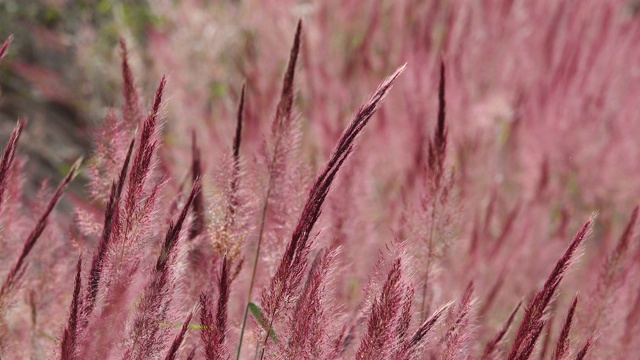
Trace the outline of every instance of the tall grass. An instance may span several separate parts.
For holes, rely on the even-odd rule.
[[[54,191],[45,183],[35,196],[24,191],[23,182],[31,173],[24,151],[32,128],[21,118],[7,139],[0,165],[0,358],[116,359],[538,359],[633,358],[638,350],[640,251],[637,241],[639,167],[631,161],[639,152],[636,140],[640,129],[634,100],[640,93],[638,31],[640,23],[634,9],[622,1],[540,2],[485,1],[476,3],[456,1],[328,2],[300,5],[266,2],[219,5],[220,15],[200,2],[158,2],[149,5],[165,22],[150,29],[145,38],[114,43],[120,52],[121,109],[110,109],[92,134],[94,148],[87,162],[76,161]],[[11,44],[22,40],[10,37],[0,49],[0,64],[7,72],[22,71]],[[230,40],[204,48],[199,46],[209,23],[219,27]],[[71,181],[86,183],[86,194],[65,194]],[[145,88],[154,81],[157,86],[146,111]],[[288,5],[296,15],[284,14],[276,3]],[[138,70],[142,57],[150,67]]]

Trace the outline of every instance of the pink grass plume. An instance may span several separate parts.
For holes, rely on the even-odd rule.
[[[165,359],[166,360],[175,360],[177,356],[184,339],[190,323],[193,316],[193,312],[190,312],[184,322],[179,333],[174,339]]]
[[[486,360],[491,359],[493,355],[497,352],[497,348],[503,340],[506,334],[514,320],[515,316],[522,305],[521,301],[514,309],[511,313],[506,322],[494,337],[488,342],[484,348],[483,354],[481,358],[482,360]]]
[[[555,266],[543,287],[529,303],[526,309],[525,314],[508,357],[509,360],[526,360],[533,351],[536,342],[546,322],[545,317],[549,305],[556,294],[557,289],[561,281],[572,262],[573,258],[584,240],[591,230],[592,218],[586,222],[582,228],[577,234]]]
[[[17,123],[12,132],[8,142],[3,152],[2,159],[0,163],[0,214],[4,206],[4,202],[6,201],[5,194],[7,193],[8,183],[14,165],[18,141],[26,123],[26,119],[20,119]]]
[[[64,191],[76,174],[81,162],[81,158],[74,163],[69,172],[57,188],[45,209],[43,213],[37,221],[34,228],[27,237],[24,243],[23,248],[15,263],[9,272],[0,290],[0,312],[4,309],[6,297],[15,287],[24,273],[26,263],[25,262],[27,257],[37,242],[47,225],[48,219],[53,209],[60,199]]]
[[[374,300],[367,323],[367,331],[362,339],[355,358],[359,360],[376,359],[388,358],[393,350],[395,331],[393,325],[398,313],[400,312],[402,279],[401,261],[399,257],[394,262],[388,272],[386,280],[382,288],[380,296]]]
[[[319,218],[324,201],[337,174],[355,146],[355,141],[378,108],[395,81],[405,69],[407,65],[403,65],[381,84],[369,101],[359,108],[353,120],[341,136],[329,160],[311,188],[298,223],[287,246],[284,254],[268,288],[262,292],[262,300],[263,308],[270,324],[263,340],[263,352],[269,338],[268,334],[274,321],[278,318],[285,299],[292,296],[299,285],[307,265],[307,257],[310,246],[309,239],[313,227]]]
[[[119,232],[120,199],[124,184],[134,144],[132,139],[118,179],[112,184],[111,193],[106,206],[104,222],[102,233],[99,243],[93,258],[89,275],[88,286],[85,304],[85,312],[87,316],[91,315],[94,307],[97,295],[106,257],[114,236],[117,236]]]
[[[194,217],[194,219],[189,230],[189,240],[193,239],[202,233],[205,227],[204,197],[201,191],[194,199],[192,212]],[[197,143],[195,130],[192,133],[192,168],[191,166],[192,181],[196,181],[197,179],[202,177],[202,167],[200,151]]]
[[[123,358],[128,359],[145,359],[156,355],[164,346],[162,338],[159,334],[161,330],[160,324],[166,320],[168,308],[171,301],[171,293],[175,284],[172,273],[178,245],[180,238],[180,234],[195,197],[201,189],[201,181],[199,178],[194,184],[188,197],[176,221],[170,224],[156,262],[139,304],[131,329],[129,337],[131,346]]]
[[[414,334],[401,345],[393,357],[393,359],[399,360],[402,359],[411,359],[415,358],[424,342],[434,327],[441,319],[445,312],[449,310],[453,304],[453,302],[449,302],[438,309],[432,314],[415,330]]]
[[[228,258],[224,257],[221,263],[221,268],[218,281],[219,294],[215,314],[213,313],[211,297],[204,293],[200,297],[200,315],[203,328],[200,335],[202,342],[204,345],[205,359],[209,360],[220,359],[224,359],[229,357],[228,350],[226,344],[227,322],[227,310],[229,301],[231,280],[230,273],[230,262]]]
[[[5,41],[1,47],[0,48],[0,62],[6,55],[7,51],[13,40],[13,35],[10,35]]]
[[[591,349],[592,349],[593,345],[593,338],[589,338],[585,344],[579,352],[578,352],[576,356],[576,360],[584,360]]]
[[[77,261],[76,270],[76,274],[74,284],[74,289],[71,302],[67,327],[64,331],[61,343],[61,351],[60,360],[71,360],[76,359],[77,344],[79,329],[79,319],[83,316],[82,311],[81,281],[82,259],[81,255]]]
[[[125,101],[123,109],[123,117],[128,126],[135,127],[142,121],[142,117],[139,102],[139,95],[136,88],[133,74],[130,67],[128,53],[125,40],[121,38],[119,43],[121,54],[122,62],[121,66],[122,70],[123,84],[123,93]]]
[[[573,301],[568,312],[567,316],[556,344],[556,347],[552,357],[553,360],[562,360],[566,358],[569,352],[569,335],[571,328],[572,322],[577,304],[578,299],[576,295]]]

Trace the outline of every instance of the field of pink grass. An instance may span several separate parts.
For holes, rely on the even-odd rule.
[[[640,350],[640,246],[637,232],[640,196],[640,15],[638,1],[609,0],[249,1],[161,1],[148,2],[148,10],[162,20],[145,28],[141,38],[123,24],[113,51],[121,59],[100,69],[95,64],[97,28],[87,20],[75,33],[65,35],[77,48],[73,65],[121,84],[111,100],[116,104],[92,130],[93,151],[70,165],[68,173],[58,185],[44,182],[36,195],[26,192],[28,158],[21,151],[30,119],[17,119],[0,161],[0,359],[634,359]],[[19,70],[22,59],[12,56],[12,46],[21,39],[0,33],[7,39],[0,50],[0,67],[7,71]],[[66,188],[75,181],[86,182],[86,194],[71,193]]]

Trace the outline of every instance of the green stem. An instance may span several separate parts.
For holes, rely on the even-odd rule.
[[[257,269],[261,247],[264,231],[266,219],[266,214],[270,197],[271,189],[272,176],[269,176],[269,179],[266,197],[262,210],[261,222],[260,226],[259,235],[253,266],[252,274],[249,287],[247,301],[244,312],[240,336],[237,351],[236,360],[240,360],[240,356],[244,333],[248,316],[249,307],[249,303],[251,300],[252,292],[255,281]]]

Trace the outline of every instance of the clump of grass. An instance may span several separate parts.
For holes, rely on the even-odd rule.
[[[221,77],[212,69],[202,69],[195,80],[183,72],[192,68],[184,46],[164,47],[176,38],[159,30],[148,37],[149,65],[179,64],[160,80],[146,114],[131,62],[143,45],[130,52],[121,39],[122,108],[110,110],[94,134],[94,152],[82,168],[77,161],[55,190],[33,199],[22,191],[25,159],[20,152],[30,128],[20,119],[8,139],[0,163],[0,253],[3,282],[0,291],[0,358],[110,359],[432,359],[554,359],[634,356],[640,307],[637,289],[640,249],[635,242],[639,208],[621,196],[615,184],[624,182],[632,199],[637,189],[625,182],[633,166],[610,172],[593,173],[594,162],[611,171],[613,159],[634,154],[637,126],[622,118],[636,113],[625,92],[637,97],[640,90],[609,70],[637,55],[633,49],[618,49],[615,41],[633,39],[637,21],[617,17],[613,2],[593,6],[604,6],[594,22],[602,31],[587,37],[586,13],[572,14],[568,6],[544,0],[540,5],[495,1],[477,8],[457,0],[446,6],[401,1],[391,6],[316,4],[304,21],[298,21],[285,65],[285,43],[258,23],[231,36],[246,49],[232,47],[221,63],[234,62],[228,84],[210,80],[206,96],[200,82]],[[87,196],[69,195],[76,219],[55,210],[70,182],[79,174],[87,178]],[[177,2],[166,20],[189,16],[203,4]],[[9,56],[11,37],[0,47],[0,64],[11,72],[21,67]],[[603,214],[586,222],[566,248],[567,233],[595,207]],[[267,19],[277,13],[267,2],[254,5]],[[387,73],[391,73],[364,102],[359,99]],[[341,58],[324,47],[332,43],[345,51]],[[354,104],[361,104],[347,122],[342,120]],[[181,20],[187,35],[197,23]],[[568,272],[583,251],[583,264]],[[239,15],[257,12],[235,5]],[[629,219],[620,213],[635,206]],[[614,53],[619,62],[603,61]],[[211,23],[226,27],[224,18]],[[591,120],[595,113],[607,122]],[[594,241],[585,242],[593,228]],[[349,34],[335,35],[333,27]]]

